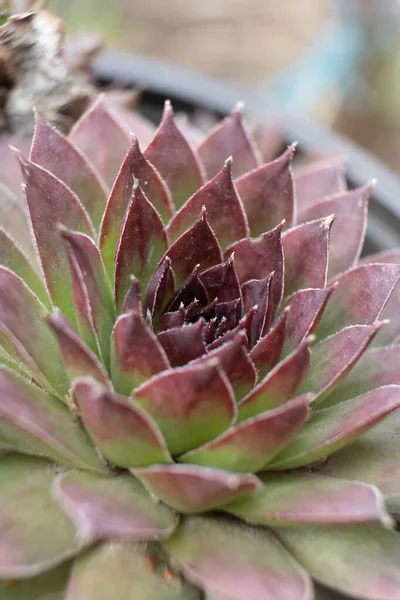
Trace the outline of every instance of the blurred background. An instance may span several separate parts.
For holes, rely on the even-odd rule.
[[[69,32],[76,34],[90,30],[99,34],[107,47],[161,60],[222,79],[232,84],[258,90],[272,106],[289,109],[343,133],[371,151],[400,173],[400,0],[247,0],[112,0],[49,0],[48,7],[65,20]]]

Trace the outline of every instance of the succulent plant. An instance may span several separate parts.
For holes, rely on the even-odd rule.
[[[258,149],[237,108],[203,139],[187,123],[175,118],[168,102],[158,131],[140,117],[116,112],[101,99],[76,124],[67,138],[39,118],[29,158],[14,150],[22,168],[24,198],[18,198],[18,173],[7,158],[2,163],[3,177],[14,191],[1,188],[0,272],[0,597],[4,600],[153,600],[308,600],[327,597],[331,588],[356,599],[389,600],[400,599],[400,538],[388,513],[400,513],[399,437],[396,411],[400,406],[399,286],[400,254],[395,251],[359,261],[365,233],[368,198],[373,184],[347,191],[341,159],[322,160],[292,172],[293,144],[275,160],[265,163],[260,149],[269,147],[260,128],[256,133]]]

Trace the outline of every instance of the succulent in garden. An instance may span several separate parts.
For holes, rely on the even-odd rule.
[[[142,117],[115,112],[100,99],[77,123],[67,138],[38,119],[29,159],[15,150],[22,169],[24,198],[17,198],[18,174],[11,162],[2,161],[3,176],[14,191],[1,189],[0,270],[0,598],[5,599],[128,600],[132,599],[308,600],[327,597],[329,587],[353,598],[389,600],[400,599],[400,538],[388,513],[400,513],[399,435],[394,411],[400,407],[399,253],[391,252],[358,262],[364,238],[370,184],[348,192],[339,159],[324,160],[292,172],[293,145],[274,161],[264,163],[261,151],[268,143],[258,129],[259,149],[244,126],[238,108],[194,147],[197,132],[175,117],[168,102],[157,132]]]

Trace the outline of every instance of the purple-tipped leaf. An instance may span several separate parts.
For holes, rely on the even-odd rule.
[[[119,467],[128,468],[142,467],[156,463],[167,463],[171,461],[167,448],[160,432],[157,427],[143,411],[125,399],[90,378],[77,380],[74,386],[74,393],[81,412],[83,422],[95,444],[104,456]]]
[[[231,161],[227,161],[215,177],[196,192],[173,217],[168,227],[168,235],[171,240],[175,240],[192,225],[204,205],[207,211],[207,218],[223,249],[240,239],[248,236],[248,229],[246,216],[232,179],[232,166]]]
[[[93,165],[109,187],[113,185],[115,179],[126,154],[130,140],[128,130],[124,130],[123,126],[112,112],[112,109],[105,104],[103,96],[99,96],[99,98],[96,102],[75,124],[70,133],[71,140],[75,143],[92,165]]]
[[[64,314],[74,323],[74,314],[72,294],[72,284],[69,272],[68,260],[59,231],[59,225],[93,236],[93,230],[88,217],[78,198],[63,182],[48,171],[26,160],[20,156],[25,182],[25,193],[30,216],[35,243],[49,294],[55,306],[61,309]]]
[[[384,385],[395,384],[400,385],[400,346],[391,346],[391,347],[371,349],[364,353],[362,355],[349,373],[335,387],[326,400],[327,405],[334,404],[351,398],[373,390]]]
[[[251,322],[249,340],[252,348],[267,331],[272,319],[272,311],[270,299],[274,276],[274,272],[269,275],[265,278],[260,280],[254,279],[247,282],[242,286],[242,290],[244,312],[248,313],[252,307],[258,307]]]
[[[122,305],[120,310],[120,314],[125,314],[132,311],[137,312],[142,312],[141,296],[139,282],[135,276],[130,276],[130,284]]]
[[[70,471],[58,476],[53,485],[53,494],[74,524],[81,538],[90,541],[118,539],[128,541],[142,541],[168,538],[173,532],[177,523],[177,518],[168,508],[157,503],[148,495],[140,484],[132,476],[102,477],[82,472]]]
[[[112,336],[111,355],[111,378],[115,388],[119,393],[129,396],[133,389],[154,375],[170,367],[166,354],[153,333],[144,323],[140,313],[130,312],[119,317],[115,325]]]
[[[209,466],[239,473],[254,472],[260,471],[283,448],[294,438],[309,416],[310,397],[303,396],[282,406],[252,418],[233,427],[214,440],[181,456],[179,461],[204,466]]]
[[[284,293],[285,297],[305,288],[324,288],[326,284],[328,266],[330,230],[333,222],[333,216],[327,217],[296,226],[283,234],[282,239],[285,269],[284,286]]]
[[[370,326],[365,325],[348,327],[337,333],[324,339],[313,346],[311,365],[306,377],[302,384],[301,389],[302,392],[312,392],[315,394],[314,403],[315,405],[323,402],[330,391],[346,374],[356,362],[370,343],[382,324],[378,323]]]
[[[329,254],[328,277],[330,278],[354,266],[357,262],[361,252],[365,237],[368,205],[368,200],[374,184],[369,184],[355,190],[344,192],[322,201],[309,208],[299,215],[302,221],[307,221],[334,214],[335,218],[330,235]]]
[[[313,599],[312,584],[307,574],[290,555],[271,532],[266,529],[254,529],[236,521],[221,520],[216,517],[193,517],[185,520],[169,541],[164,543],[172,555],[181,565],[188,578],[201,586],[207,593],[207,597],[240,600],[308,600]]]
[[[160,316],[164,311],[169,303],[174,293],[175,286],[174,281],[174,276],[170,259],[167,255],[160,263],[150,280],[148,286],[143,302],[143,309],[145,313],[150,312],[153,322],[159,320]]]
[[[255,385],[257,376],[255,368],[249,356],[247,336],[244,331],[239,331],[233,339],[210,351],[207,356],[211,358],[217,358],[221,363],[223,369],[232,386],[235,395],[236,401],[240,401]]]
[[[254,170],[235,181],[235,185],[244,207],[248,220],[251,236],[256,237],[273,228],[284,219],[289,226],[294,223],[294,198],[293,179],[291,167],[295,147],[293,144],[277,159]]]
[[[171,261],[172,268],[175,275],[176,287],[180,286],[189,276],[194,268],[199,265],[200,272],[205,270],[222,262],[222,257],[220,247],[217,239],[208,222],[206,209],[202,209],[201,213],[193,225],[174,242],[168,250],[166,255]]]
[[[306,465],[326,457],[349,444],[392,412],[400,407],[400,386],[394,385],[389,385],[328,408],[323,408],[313,412],[311,418],[292,442],[288,444],[278,456],[268,466],[268,470],[285,470]]]
[[[278,320],[266,335],[260,339],[250,352],[250,357],[256,369],[259,380],[263,379],[268,372],[276,365],[281,355],[285,338],[285,329],[288,316],[288,310],[284,310]]]
[[[242,174],[257,168],[261,163],[261,158],[259,154],[254,141],[246,131],[243,123],[241,106],[239,105],[233,109],[232,113],[216,126],[201,143],[198,149],[200,157],[205,167],[208,178],[213,178],[228,158],[232,156],[233,162],[233,169],[234,177],[238,177]]]
[[[194,192],[204,184],[205,180],[203,168],[198,157],[176,125],[172,108],[168,100],[165,105],[163,117],[159,127],[152,141],[144,152],[144,156],[158,171],[170,190],[175,208],[179,209]]]
[[[285,309],[290,309],[287,314],[284,345],[282,354],[285,356],[294,350],[306,337],[314,332],[319,323],[328,300],[334,289],[334,285],[324,289],[310,289],[300,290],[288,298],[285,305]]]
[[[172,328],[158,334],[157,338],[165,352],[171,367],[180,367],[206,353],[206,348],[203,336],[203,331],[205,323],[203,319],[199,319],[196,323]]]
[[[167,248],[167,240],[163,224],[157,212],[145,196],[138,183],[134,187],[131,200],[128,206],[122,226],[115,259],[115,298],[118,311],[130,286],[130,275],[135,275],[139,282],[141,293],[145,292],[149,280]]]
[[[385,509],[383,496],[376,487],[356,481],[348,481],[333,477],[322,476],[309,473],[298,473],[286,474],[267,474],[259,476],[264,484],[262,489],[223,508],[243,520],[261,525],[282,526],[295,526],[301,524],[313,524],[330,525],[360,523],[375,521],[385,524],[390,523],[390,518]]]
[[[168,505],[182,513],[194,513],[205,512],[219,507],[260,487],[260,483],[256,476],[249,474],[236,474],[216,469],[194,465],[176,464],[169,465],[154,465],[147,468],[137,469],[133,472],[144,484],[149,491]]]
[[[331,196],[346,191],[347,187],[344,175],[345,167],[345,159],[340,156],[313,162],[310,164],[295,170],[294,174],[297,208],[299,215],[307,209],[313,206],[327,196]]]
[[[305,341],[283,361],[277,364],[257,386],[243,399],[239,405],[239,412],[238,421],[242,421],[255,416],[267,410],[280,406],[293,397],[300,386],[306,375],[310,366],[311,356],[307,341]]]
[[[149,201],[159,213],[164,221],[168,221],[173,212],[171,199],[168,189],[155,169],[145,158],[140,150],[137,139],[133,138],[127,153],[122,163],[109,197],[102,221],[99,242],[101,251],[109,278],[113,282],[114,270],[114,261],[120,233],[126,210],[131,199],[134,178],[138,181],[141,188]]]
[[[398,282],[393,291],[381,314],[381,319],[389,319],[391,323],[386,327],[382,328],[374,340],[373,345],[377,347],[394,344],[398,344],[400,340],[400,313],[399,309],[400,301],[400,284]],[[371,263],[389,263],[400,264],[400,254],[399,250],[390,250],[388,251],[384,251],[374,255],[367,256],[362,262],[362,264]]]
[[[135,391],[133,398],[134,404],[145,410],[158,425],[167,443],[170,452],[174,455],[178,455],[212,439],[228,428],[234,421],[236,414],[236,409],[232,389],[216,358],[209,361],[166,372],[155,377]]]
[[[330,297],[321,319],[317,332],[319,338],[325,337],[342,329],[347,326],[358,324],[370,325],[379,318],[400,276],[400,265],[388,264],[372,264],[359,266],[334,279],[335,288]]]
[[[283,292],[283,253],[281,235],[283,224],[281,223],[271,231],[254,240],[250,239],[244,239],[234,244],[225,253],[226,260],[234,251],[234,264],[240,283],[245,283],[250,280],[255,279],[262,280],[274,272],[274,276],[271,288],[270,300],[271,304],[272,315],[274,315],[280,303]]]
[[[70,140],[64,136],[49,124],[40,119],[36,119],[35,131],[30,154],[30,160],[48,170],[65,183],[78,197],[90,216],[95,228],[99,229],[107,198],[107,192],[102,181],[86,159]]]
[[[239,281],[234,266],[234,256],[232,256],[224,263],[210,268],[201,274],[200,279],[205,288],[210,299],[218,298],[218,302],[227,302],[241,298],[241,293]]]

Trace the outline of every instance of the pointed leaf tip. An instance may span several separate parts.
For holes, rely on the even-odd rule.
[[[202,186],[205,180],[202,166],[196,153],[191,147],[175,123],[172,106],[166,103],[161,123],[153,139],[145,151],[144,156],[157,170],[167,184],[172,196],[175,207],[179,209],[197,189]]]
[[[168,234],[171,240],[176,240],[194,221],[198,213],[207,209],[207,218],[223,249],[239,239],[247,237],[248,233],[247,221],[240,198],[237,193],[232,179],[231,166],[231,161],[226,161],[221,170],[207,183],[192,196],[172,219],[168,227]]]

